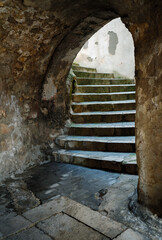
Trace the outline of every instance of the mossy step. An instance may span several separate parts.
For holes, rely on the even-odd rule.
[[[134,110],[125,110],[123,111],[116,111],[100,112],[102,111],[95,112],[87,112],[75,113],[71,113],[71,115],[70,117],[73,122],[78,123],[102,123],[123,122],[130,122],[135,121],[135,115],[136,111]]]
[[[115,76],[111,73],[102,73],[92,72],[88,72],[78,71],[74,70],[74,74],[78,77],[82,77],[97,78],[112,78]]]
[[[135,100],[124,100],[122,101],[100,101],[82,102],[78,103],[76,102],[72,102],[71,106],[72,110],[76,113],[82,112],[99,111],[112,111],[129,110],[135,110]]]
[[[68,124],[66,125],[67,131],[67,132],[69,135],[88,136],[134,136],[135,134],[135,123],[133,122],[119,122],[117,123],[99,123],[81,124],[74,124],[76,123]]]
[[[112,78],[77,78],[77,84],[80,85],[114,85],[118,84],[116,85],[125,84],[134,84],[134,79],[128,79]]]
[[[134,136],[114,137],[106,137],[86,136],[73,136],[63,135],[56,138],[56,144],[57,144],[62,148],[66,149],[70,149],[94,151],[119,152],[135,152],[135,138]]]
[[[106,93],[78,93],[72,94],[72,101],[75,102],[93,101],[112,101],[127,100],[131,100],[135,99],[135,91],[131,91],[129,92],[122,92]]]
[[[77,71],[86,72],[97,72],[95,68],[81,67],[83,66],[77,65],[72,65],[72,67],[73,71]]]
[[[84,93],[105,93],[120,92],[135,91],[135,84],[127,84],[123,85],[124,84],[120,85],[77,85],[77,92]]]
[[[61,149],[62,150],[55,151],[53,152],[54,160],[58,162],[62,162],[88,167],[96,169],[100,169],[104,170],[113,171],[131,174],[137,174],[137,169],[136,154],[130,152],[126,153],[120,152],[112,152],[92,151],[71,150],[67,150]]]

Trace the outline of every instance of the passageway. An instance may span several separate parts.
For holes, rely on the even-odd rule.
[[[36,165],[52,159],[51,153],[58,148],[54,142],[62,132],[66,121],[69,117],[69,96],[66,84],[66,80],[71,66],[78,52],[88,39],[99,29],[113,19],[120,17],[132,34],[135,46],[136,76],[136,150],[139,173],[138,188],[138,200],[141,205],[149,209],[158,216],[162,217],[162,168],[161,139],[162,135],[161,126],[161,82],[162,74],[161,67],[162,49],[161,45],[162,39],[162,31],[161,27],[162,17],[161,11],[162,5],[162,0],[136,0],[108,0],[93,1],[87,0],[79,1],[74,0],[70,1],[64,0],[33,1],[29,0],[20,1],[14,0],[1,0],[0,8],[0,97],[0,180],[3,180],[17,172],[21,172],[29,166]]]

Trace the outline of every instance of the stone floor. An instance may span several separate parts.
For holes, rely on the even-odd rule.
[[[98,239],[107,240],[105,239],[126,240],[162,240],[162,221],[140,207],[136,202],[136,194],[137,176],[120,174],[65,164],[52,162],[33,168],[29,169],[24,173],[13,177],[0,186],[0,239],[14,240],[27,239],[41,240],[52,239],[66,240],[70,239],[81,240],[91,239],[93,240]]]

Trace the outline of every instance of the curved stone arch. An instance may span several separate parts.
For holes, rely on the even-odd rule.
[[[158,102],[160,98],[160,84],[161,74],[159,70],[158,63],[160,60],[161,53],[160,42],[161,37],[160,30],[155,27],[158,21],[160,21],[160,11],[155,17],[156,21],[152,21],[152,17],[147,15],[148,17],[142,19],[138,16],[133,19],[127,17],[122,19],[133,36],[135,47],[136,71],[137,93],[136,99],[137,101],[136,130],[136,135],[137,139],[136,143],[137,149],[137,158],[139,170],[139,186],[138,190],[139,194],[139,201],[150,208],[154,212],[161,216],[162,209],[159,202],[162,200],[162,194],[159,194],[161,186],[162,173],[160,163],[161,154],[160,145],[157,139],[156,144],[152,145],[153,138],[152,137],[152,132],[157,132],[154,128],[154,123],[160,131],[160,125],[158,121],[160,122],[160,106]],[[54,107],[54,116],[57,111],[64,111],[65,114],[63,120],[64,121],[66,117],[66,94],[60,90],[65,87],[65,81],[72,63],[77,53],[89,37],[93,35],[96,31],[106,23],[116,17],[122,17],[119,13],[112,17],[110,13],[109,18],[105,19],[93,17],[88,17],[81,21],[62,41],[54,52],[53,59],[47,73],[46,79],[51,78],[57,88],[57,94],[54,96],[56,105]],[[146,110],[152,107],[152,97],[154,98],[156,109],[151,112]],[[147,5],[146,11],[150,11],[154,7],[155,7],[153,2]],[[158,175],[154,170],[158,168]],[[155,87],[155,85],[159,86],[159,89]],[[156,114],[156,118],[152,115]],[[160,59],[157,61],[157,57]],[[140,9],[138,14],[140,14]],[[102,12],[100,14],[102,17]],[[153,94],[153,89],[155,90]]]

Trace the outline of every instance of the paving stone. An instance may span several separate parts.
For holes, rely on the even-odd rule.
[[[125,230],[126,228],[125,226],[105,216],[104,216],[97,212],[92,210],[89,208],[85,206],[75,202],[72,205],[64,210],[62,211],[64,212],[70,216],[84,223],[88,226],[94,229],[112,239],[113,238],[117,236]]]
[[[140,233],[136,232],[131,229],[128,229],[125,231],[120,235],[116,238],[113,240],[132,240],[130,239],[135,240],[150,240],[145,236],[141,235]]]
[[[51,201],[39,206],[39,207],[32,209],[24,213],[23,216],[24,216],[28,219],[33,222],[36,222],[49,217],[55,214],[60,212],[66,207],[70,205],[70,199],[63,197],[62,197],[58,199],[53,199],[55,200]]]
[[[26,230],[19,233],[18,233],[6,238],[6,240],[52,240],[52,238],[45,234],[41,231],[35,227],[33,227],[31,228]]]
[[[73,218],[63,213],[61,213],[54,216],[46,220],[41,222],[37,225],[39,229],[41,229],[45,232],[47,233],[56,240],[87,240],[109,240],[109,238],[108,238],[96,231],[87,226]]]
[[[27,220],[23,217],[19,215],[11,218],[9,217],[3,219],[3,221],[0,221],[0,237],[4,237],[11,234],[16,233],[16,232],[31,226],[31,222]]]

